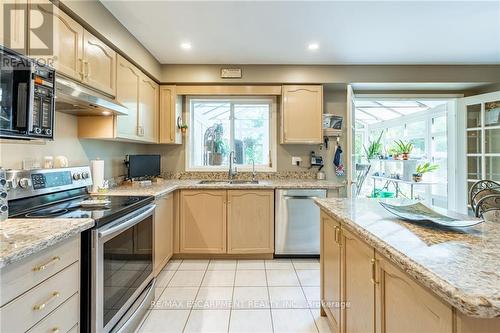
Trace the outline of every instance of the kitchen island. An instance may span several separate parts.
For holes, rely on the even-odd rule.
[[[500,222],[498,214],[491,217],[486,222],[471,228],[464,228],[445,231],[427,226],[420,226],[402,220],[389,213],[374,199],[319,199],[315,201],[321,207],[321,278],[322,311],[328,318],[334,332],[374,331],[381,332],[500,332]],[[389,199],[390,203],[403,203],[403,200]]]

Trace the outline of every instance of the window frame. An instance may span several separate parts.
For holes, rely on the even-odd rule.
[[[214,166],[191,166],[191,137],[192,107],[192,100],[216,100],[229,102],[233,103],[234,101],[252,103],[259,101],[267,101],[270,106],[269,133],[270,162],[269,165],[255,165],[255,172],[277,172],[277,100],[276,96],[257,95],[255,96],[226,96],[212,95],[206,96],[203,95],[199,96],[186,96],[186,103],[185,118],[188,126],[188,130],[185,135],[185,170],[188,172],[217,172],[228,171],[228,165]],[[249,165],[237,165],[238,171],[247,172],[252,172],[252,164]],[[231,119],[231,126],[234,126],[234,119]]]

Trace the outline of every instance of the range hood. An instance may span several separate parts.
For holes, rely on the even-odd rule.
[[[89,116],[128,115],[128,110],[126,107],[112,99],[98,92],[84,86],[64,77],[57,75],[56,78],[56,111],[82,116]]]

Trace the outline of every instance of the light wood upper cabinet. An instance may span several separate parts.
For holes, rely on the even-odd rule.
[[[128,116],[116,116],[116,137],[135,140],[139,140],[138,116],[139,88],[141,73],[137,68],[124,58],[118,54],[117,69],[117,89],[116,100],[128,108]]]
[[[173,255],[173,222],[174,216],[173,193],[170,193],[156,200],[155,218],[154,225],[154,274],[157,275]]]
[[[54,67],[58,73],[78,81],[84,80],[83,73],[83,44],[84,28],[78,23],[58,8],[47,1],[37,1],[31,4],[35,7],[30,11],[31,25],[41,25],[37,22],[44,18],[39,14],[42,12],[52,17],[53,23],[53,51],[52,55],[43,56],[36,54],[36,49],[41,47],[40,42],[34,37],[30,39],[30,49],[29,53],[34,57],[42,57],[47,59],[48,63]]]
[[[116,100],[128,109],[128,115],[102,117],[104,116],[93,116],[79,117],[78,122],[78,136],[82,138],[105,139],[113,139],[125,141],[133,141],[147,143],[158,143],[158,138],[159,86],[131,63],[120,55],[117,55],[116,76]]]
[[[274,191],[264,190],[257,190],[253,191],[245,190],[228,190],[227,220],[227,231],[228,235],[227,239],[228,243],[227,247],[228,253],[240,254],[249,253],[274,253]]]
[[[158,119],[159,89],[159,85],[147,76],[142,74],[139,81],[139,115],[138,113],[139,121],[139,136],[141,136],[143,141],[154,143],[158,143]]]
[[[27,42],[28,20],[28,0],[2,0],[0,4],[0,16],[2,19],[0,26],[0,44],[26,55]],[[10,27],[8,30],[10,33],[10,38],[6,38],[7,31],[3,29],[7,22],[3,21],[7,18],[7,14],[6,10],[9,10],[10,14]]]
[[[298,144],[302,143],[306,144],[321,143],[323,139],[322,130],[323,104],[323,87],[320,85],[284,85],[282,89],[281,126],[281,144]]]
[[[320,226],[321,230],[320,248],[321,284],[321,290],[322,312],[327,315],[331,325],[332,333],[336,333],[341,332],[341,309],[340,305],[342,300],[341,289],[341,284],[342,278],[341,271],[342,245],[339,240],[340,225],[321,211],[321,222]]]
[[[201,191],[195,190],[182,190],[180,200],[180,252],[185,253],[226,253],[226,191],[222,190],[205,190]]]
[[[83,82],[101,91],[114,96],[116,91],[115,71],[116,67],[116,52],[113,50],[103,42],[84,29],[83,40]]]
[[[375,253],[373,248],[367,245],[347,230],[342,228],[341,231],[341,240],[345,257],[342,268],[343,274],[343,299],[350,304],[345,307],[342,322],[345,332],[357,332],[362,333],[375,332],[375,285],[376,281],[375,272]]]
[[[410,278],[383,258],[377,258],[380,265],[378,287],[378,303],[380,318],[380,324],[377,333],[418,332],[449,333],[453,332],[452,319],[453,313],[452,308],[417,284]]]
[[[172,85],[161,85],[160,89],[159,132],[159,143],[174,144],[182,144],[182,135],[180,130],[177,125],[177,119],[180,119],[182,111],[181,97],[176,95],[176,86]]]

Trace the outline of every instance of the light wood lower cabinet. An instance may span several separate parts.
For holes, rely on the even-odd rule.
[[[500,318],[484,319],[468,317],[460,313],[429,290],[422,286],[359,238],[341,223],[321,211],[321,284],[322,316],[326,315],[333,333],[419,333],[423,332],[436,333],[487,333],[500,331]],[[340,303],[346,306],[339,310],[330,304]]]
[[[174,252],[181,254],[224,254],[239,255],[272,254],[274,250],[274,191],[263,190],[181,190],[179,197],[179,205],[178,228],[174,227],[174,247],[178,248]]]
[[[384,333],[415,332],[453,333],[452,322],[453,322],[452,307],[446,304],[416,283],[404,273],[383,258],[379,258],[378,262],[380,267],[378,281],[378,300],[380,319],[380,327],[379,332]]]
[[[173,255],[173,226],[174,216],[173,193],[170,193],[156,200],[155,218],[154,225],[154,275],[157,275]]]
[[[336,333],[341,332],[341,304],[342,300],[341,293],[341,284],[342,278],[341,271],[342,245],[339,240],[339,236],[340,225],[327,217],[324,213],[321,213],[321,222],[320,226],[321,232],[320,246],[321,250],[320,262],[321,270],[321,289],[322,313],[328,317],[332,329],[332,333]]]
[[[342,324],[345,332],[362,333],[375,331],[375,281],[374,277],[375,271],[375,251],[347,230],[342,227],[340,236],[343,250],[342,270],[343,274],[343,298],[346,304],[343,314]],[[362,319],[360,321],[360,314],[363,314]]]
[[[274,253],[274,191],[264,190],[249,191],[247,190],[228,190],[227,221],[228,244],[227,252],[235,254],[256,253]]]
[[[0,269],[0,276],[2,296],[0,306],[0,331],[12,333],[23,332],[66,332],[79,323],[80,283],[80,234],[57,245],[51,247],[20,261],[7,266]],[[8,295],[3,295],[6,290]]]
[[[226,190],[208,190],[204,191],[194,190],[181,190],[180,207],[180,253],[226,253]]]

